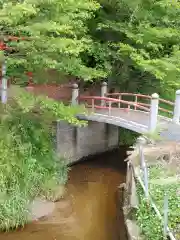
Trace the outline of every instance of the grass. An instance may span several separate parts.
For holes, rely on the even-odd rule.
[[[149,240],[163,240],[162,227],[161,222],[157,216],[153,208],[148,204],[146,199],[145,199],[143,191],[139,183],[138,186],[138,192],[139,202],[139,206],[138,210],[136,214],[136,217],[138,225],[140,228],[142,236],[142,239]]]
[[[12,192],[8,199],[6,199],[0,203],[0,226],[2,231],[12,230],[17,228],[20,226],[24,226],[24,224],[28,222],[28,200],[26,196],[23,196],[22,192],[19,193],[15,192],[13,194]]]
[[[162,215],[163,215],[163,204],[164,194],[166,193],[168,194],[169,202],[169,219],[168,224],[170,228],[176,237],[177,240],[180,240],[180,225],[179,227],[180,221],[180,192],[179,194],[180,186],[180,181],[174,171],[171,170],[171,168],[163,167],[162,165],[160,166],[155,166],[151,168],[150,169],[149,173],[150,177],[150,191],[156,204]]]
[[[35,120],[27,121],[28,116],[23,115],[23,121],[18,115],[19,122],[26,121],[26,124],[19,124],[14,120],[15,116],[13,113],[13,122],[8,122],[6,121],[7,125],[4,124],[0,125],[0,171],[0,183],[1,187],[0,192],[0,228],[3,230],[8,230],[22,226],[28,221],[28,203],[37,196],[41,196],[54,201],[58,199],[60,193],[58,193],[59,186],[63,186],[67,179],[67,168],[64,161],[56,156],[53,146],[51,137],[49,135],[45,130],[41,129],[41,124],[36,122]]]
[[[51,100],[46,100],[42,103],[42,96],[40,99],[41,103],[36,101],[35,97],[23,95],[23,99],[18,98],[4,106],[0,104],[0,229],[3,231],[8,231],[19,227],[27,223],[29,214],[28,212],[29,204],[32,200],[38,196],[54,201],[58,200],[62,195],[64,191],[63,187],[67,180],[68,174],[68,169],[64,160],[55,153],[52,130],[52,117],[51,111],[55,109],[56,111],[53,116],[57,116],[58,119],[63,119],[71,122],[78,123],[74,116],[75,109],[71,111],[70,107],[66,107],[61,104],[55,103]]]
[[[173,233],[177,240],[180,240],[180,196],[179,192],[180,188],[180,182],[177,177],[175,172],[168,168],[162,165],[158,165],[149,167],[149,190],[152,197],[156,205],[162,216],[163,216],[164,196],[165,192],[168,194],[169,202],[168,225]],[[139,188],[140,207],[137,213],[137,217],[138,223],[142,230],[142,234],[149,240],[153,239],[155,240],[159,240],[163,239],[162,224],[156,216],[154,211],[151,207],[147,207],[147,201],[143,200],[145,195],[142,193],[142,189]]]

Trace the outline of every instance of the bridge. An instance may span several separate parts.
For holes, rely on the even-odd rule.
[[[80,104],[84,104],[87,109],[87,114],[79,114],[77,119],[108,123],[114,125],[128,129],[138,133],[143,134],[151,132],[158,130],[161,136],[169,140],[173,140],[180,141],[180,125],[179,121],[180,117],[180,90],[176,91],[175,102],[173,102],[160,98],[158,94],[147,95],[131,93],[108,93],[107,88],[107,83],[103,82],[101,89],[101,96],[87,96],[79,95],[78,85],[76,84],[73,85],[72,98],[72,105]]]

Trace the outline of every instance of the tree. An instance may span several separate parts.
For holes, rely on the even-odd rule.
[[[0,23],[1,39],[5,41],[10,50],[6,51],[7,59],[8,75],[10,76],[22,78],[25,72],[30,71],[36,74],[43,69],[55,69],[62,74],[69,75],[88,80],[105,77],[108,71],[108,66],[105,65],[103,61],[103,56],[98,50],[98,42],[94,42],[88,32],[87,21],[94,17],[94,13],[101,7],[96,1],[82,0],[73,1],[69,0],[38,0],[40,1],[32,0],[16,0],[8,1],[4,0],[0,2]],[[102,58],[102,62],[98,60]]]
[[[117,75],[118,82],[123,82],[124,88],[130,88],[135,91],[151,92],[155,86],[159,88],[157,90],[165,96],[165,89],[172,93],[176,89],[180,87],[179,79],[180,63],[180,46],[179,42],[180,20],[180,4],[177,0],[172,1],[160,0],[156,1],[148,0],[98,0],[102,7],[101,7],[94,22],[96,25],[95,29],[91,23],[92,31],[96,39],[100,39],[104,46],[110,54],[110,61],[114,71],[113,81]]]
[[[79,0],[75,1],[67,0],[41,0],[37,2],[36,0],[10,1],[1,1],[0,10],[0,22],[2,35],[2,39],[7,40],[7,36],[21,36],[24,41],[8,41],[7,45],[13,49],[7,54],[8,73],[9,75],[22,77],[25,71],[29,71],[33,72],[38,76],[37,81],[41,80],[38,74],[42,69],[55,69],[62,74],[69,75],[85,80],[94,80],[107,78],[121,85],[121,89],[137,92],[151,93],[156,86],[159,93],[164,95],[164,88],[166,88],[167,97],[174,95],[174,89],[180,88],[179,79],[180,63],[179,56],[180,52],[179,47],[179,41],[180,3],[175,0],[160,0],[156,1],[144,0],[99,0],[95,1],[85,0]]]

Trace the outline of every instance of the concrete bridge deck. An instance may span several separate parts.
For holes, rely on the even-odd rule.
[[[108,110],[100,109],[97,110],[95,110],[95,112],[90,111],[89,110],[87,115],[83,114],[79,114],[77,117],[81,120],[93,121],[106,123],[121,127],[127,129],[131,130],[138,133],[143,134],[149,133],[150,129],[149,128],[149,120],[150,120],[148,112],[145,112],[136,110],[128,110],[128,112],[124,109],[113,109],[110,116]],[[157,130],[160,130],[160,135],[164,138],[168,140],[171,140],[180,141],[180,125],[173,122],[172,119],[161,116],[158,116],[158,119]]]
[[[149,126],[149,120],[150,120],[148,112],[145,112],[131,109],[127,111],[126,109],[120,109],[116,108],[118,109],[113,109],[111,110],[111,114],[109,116],[109,111],[104,109],[100,109],[96,110],[93,113],[90,109],[87,114],[87,115],[83,114],[79,114],[77,117],[80,119],[84,120],[88,120],[107,123],[121,127],[134,131],[138,133],[146,133],[150,131]],[[158,126],[163,128],[168,126],[172,121],[170,118],[167,118],[162,116],[158,116]]]

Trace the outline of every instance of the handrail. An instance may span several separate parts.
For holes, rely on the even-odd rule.
[[[148,95],[141,94],[131,93],[107,93],[106,96],[135,96],[140,97],[144,98],[142,97],[146,98],[151,99],[152,97]]]
[[[170,104],[168,105],[174,106],[175,104],[175,103],[168,100],[167,100],[160,98],[159,97],[159,101],[163,103]]]
[[[168,110],[164,108],[159,107],[159,110],[163,112],[170,113],[168,114],[173,114],[173,111]],[[142,103],[138,102],[138,104],[144,106],[148,106],[150,108],[151,105],[150,104]]]
[[[129,108],[129,106],[133,106],[135,107],[149,112],[149,109],[136,103],[128,101],[118,99],[105,97],[95,96],[81,96],[77,99],[82,100],[93,100],[91,101],[98,100],[102,100],[106,102],[108,102],[112,104],[113,103],[122,103],[128,105]],[[94,102],[93,104],[92,104],[94,108],[95,106]],[[107,106],[107,110],[109,108],[113,108],[110,106],[108,108]]]
[[[153,99],[152,98],[151,96],[137,93],[108,93],[104,95],[107,96],[117,96],[115,97],[122,96],[131,96],[143,98],[149,99]],[[175,104],[175,103],[168,100],[167,100],[160,98],[159,97],[159,101],[163,103],[170,104],[168,105],[174,106]]]
[[[138,109],[143,110],[148,112],[150,111],[150,107],[151,105],[146,103],[142,103],[137,101],[137,97],[143,97],[148,99],[152,99],[152,97],[147,95],[130,93],[113,93],[111,94],[106,94],[106,96],[112,95],[115,96],[135,96],[136,98],[135,102],[115,98],[106,97],[96,96],[79,96],[78,99],[81,100],[90,100],[92,101],[92,105],[86,105],[86,107],[92,107],[93,104],[93,108],[100,109],[100,108],[104,109],[115,108],[111,106],[113,102],[114,103],[119,103],[119,108],[123,109],[120,106],[121,102],[122,104],[126,104],[128,107],[129,110],[132,105],[136,111],[138,107]],[[99,106],[94,103],[95,100],[99,100],[107,102],[111,103],[108,105],[110,106]],[[159,110],[166,113],[171,114],[174,112],[161,107],[159,107]],[[168,104],[172,106],[175,104],[171,102],[163,99],[160,99],[160,101]]]

